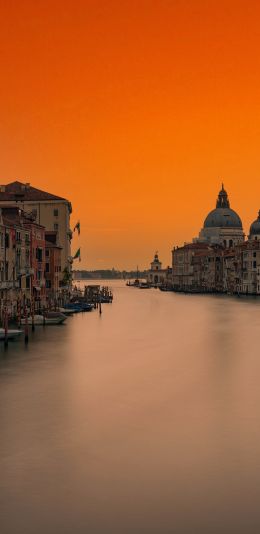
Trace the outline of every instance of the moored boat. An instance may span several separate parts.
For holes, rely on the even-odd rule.
[[[56,325],[64,323],[65,320],[66,322],[67,317],[63,314],[59,312],[53,312],[49,311],[51,312],[45,312],[45,314],[43,315],[37,315],[39,314],[34,315],[34,319],[30,315],[27,319],[23,317],[21,320],[21,324],[25,325],[27,320],[27,324],[30,325],[34,324],[35,326],[42,325]]]
[[[20,336],[23,332],[22,330],[16,329],[8,329],[7,332],[7,339],[14,339]],[[3,340],[5,340],[5,330],[4,328],[0,328],[0,341]]]

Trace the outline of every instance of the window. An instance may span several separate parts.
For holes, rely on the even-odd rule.
[[[9,235],[7,232],[5,235],[5,248],[9,248],[9,241],[10,243]]]
[[[47,274],[48,273],[50,272],[50,264],[48,263],[46,263],[46,270],[45,268]]]
[[[40,262],[44,261],[43,260],[43,250],[40,248],[36,248],[36,259]]]
[[[256,268],[257,266],[257,265],[256,261],[253,261],[253,268]]]
[[[30,277],[27,276],[26,279],[26,289],[30,289]]]
[[[49,249],[46,249],[46,257],[49,257],[50,253]]]
[[[54,230],[57,231],[58,231],[59,227],[58,223],[54,223]]]
[[[57,217],[58,217],[59,213],[58,209],[54,209],[53,212],[54,216]]]
[[[46,288],[49,289],[51,288],[51,280],[46,280]]]

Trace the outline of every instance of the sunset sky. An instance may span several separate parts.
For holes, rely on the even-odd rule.
[[[81,244],[83,261],[78,267],[95,268],[124,268],[147,267],[157,248],[164,263],[170,264],[172,247],[197,235],[208,211],[214,207],[222,180],[230,196],[231,206],[241,215],[246,233],[260,206],[260,3],[256,1],[210,0],[43,0],[0,0],[0,45],[1,71],[0,100],[1,184],[18,179],[70,199],[73,205],[72,224],[81,219],[81,236],[73,241],[74,252]]]

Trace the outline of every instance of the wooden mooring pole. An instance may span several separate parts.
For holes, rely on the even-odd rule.
[[[24,338],[25,344],[28,344],[29,338],[28,321],[27,305],[25,305],[24,313],[25,317],[25,336]]]
[[[4,308],[4,326],[5,330],[4,347],[7,348],[8,346],[8,313],[6,305]]]

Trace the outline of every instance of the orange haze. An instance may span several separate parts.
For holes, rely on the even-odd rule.
[[[147,266],[157,248],[164,263],[169,263],[171,247],[197,235],[206,214],[213,207],[222,179],[230,196],[231,206],[240,213],[246,233],[260,206],[260,3],[255,0],[112,0],[10,0],[2,1],[0,7],[0,39],[1,73],[0,98],[1,184],[17,178],[70,199],[73,205],[73,224],[80,217],[82,234],[72,242],[74,251],[81,244],[83,261],[79,266],[90,268]]]

